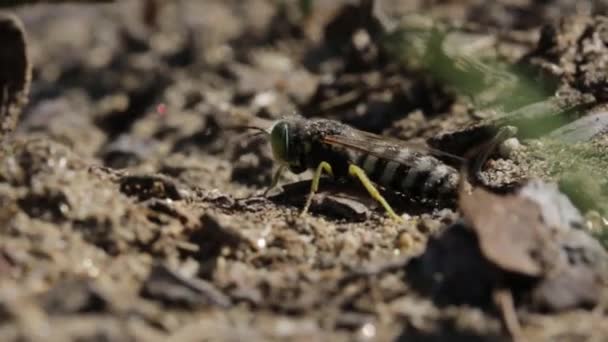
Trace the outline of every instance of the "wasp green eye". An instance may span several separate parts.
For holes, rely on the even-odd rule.
[[[270,137],[273,154],[276,160],[280,162],[287,163],[289,162],[289,127],[288,123],[283,121],[278,121],[272,128]]]

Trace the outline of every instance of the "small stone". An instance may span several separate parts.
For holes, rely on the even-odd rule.
[[[498,151],[501,157],[505,158],[509,158],[513,153],[521,148],[521,145],[518,139],[514,137],[507,139],[499,146]]]
[[[399,236],[396,242],[397,248],[402,251],[406,251],[412,248],[413,247],[415,242],[413,237],[411,233],[407,232],[402,232]]]

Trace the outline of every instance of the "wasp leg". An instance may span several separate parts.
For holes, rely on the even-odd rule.
[[[357,178],[363,185],[371,196],[373,198],[381,204],[387,212],[390,217],[399,222],[403,224],[404,220],[396,214],[392,208],[380,193],[369,179],[364,171],[359,167],[353,164],[349,164],[349,174],[352,176]]]
[[[486,145],[481,148],[479,153],[474,157],[473,164],[473,173],[477,179],[481,179],[481,171],[483,166],[489,157],[491,153],[495,151],[498,145],[499,145],[509,138],[514,137],[517,133],[517,128],[514,126],[505,126],[500,128],[496,134]]]
[[[317,192],[319,185],[320,180],[323,170],[328,174],[333,177],[333,172],[331,166],[328,162],[322,161],[317,167],[315,171],[314,175],[312,179],[310,191],[305,205],[301,213],[301,216],[304,216],[307,212],[312,201],[313,196]]]
[[[286,167],[284,165],[280,165],[273,175],[272,181],[270,186],[264,191],[263,196],[266,197],[269,192],[278,184],[280,177],[284,171]]]

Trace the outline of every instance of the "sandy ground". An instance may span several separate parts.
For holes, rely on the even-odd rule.
[[[432,70],[420,55],[398,62],[377,36],[380,26],[357,1],[294,1],[282,6],[273,1],[128,1],[97,5],[31,5],[13,9],[27,31],[29,55],[34,69],[30,95],[15,132],[5,140],[0,160],[0,333],[2,340],[112,341],[303,340],[503,341],[512,339],[503,311],[492,297],[510,276],[497,281],[469,231],[451,233],[463,213],[454,196],[441,202],[425,201],[386,190],[385,195],[406,221],[404,225],[390,219],[356,183],[339,184],[325,179],[307,217],[299,216],[311,174],[286,174],[271,197],[261,195],[271,181],[274,163],[267,139],[229,126],[269,122],[294,113],[338,120],[367,131],[457,150],[476,139],[466,128],[557,94],[570,94],[577,109],[568,119],[602,111],[608,95],[608,20],[600,16],[606,9],[602,2],[548,1],[405,1],[389,7],[391,24],[406,13],[422,13],[456,32],[446,44],[505,66],[528,71],[526,85],[507,90],[492,79],[462,91]],[[601,132],[581,143],[566,146],[541,138],[564,123],[549,118],[541,125],[522,120],[519,141],[493,154],[482,170],[482,183],[494,192],[511,194],[531,177],[558,182],[582,210],[584,231],[602,229],[608,183],[605,175],[607,138]],[[601,341],[608,336],[607,308],[598,300],[560,310],[538,307],[520,282],[512,289],[522,337],[530,341]],[[525,206],[514,200],[514,213]],[[532,125],[542,132],[521,130]],[[482,217],[472,208],[473,221]],[[588,266],[600,275],[599,266]],[[447,133],[464,129],[461,135]]]

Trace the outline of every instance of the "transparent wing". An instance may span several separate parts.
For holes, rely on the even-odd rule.
[[[464,162],[464,158],[439,150],[428,147],[426,144],[409,142],[389,137],[382,136],[348,127],[350,128],[346,130],[341,134],[324,136],[322,141],[327,144],[349,148],[370,154],[380,158],[392,160],[403,163],[408,162],[405,160],[400,160],[398,151],[405,150],[409,150],[423,154],[428,154],[452,159],[460,162]]]

